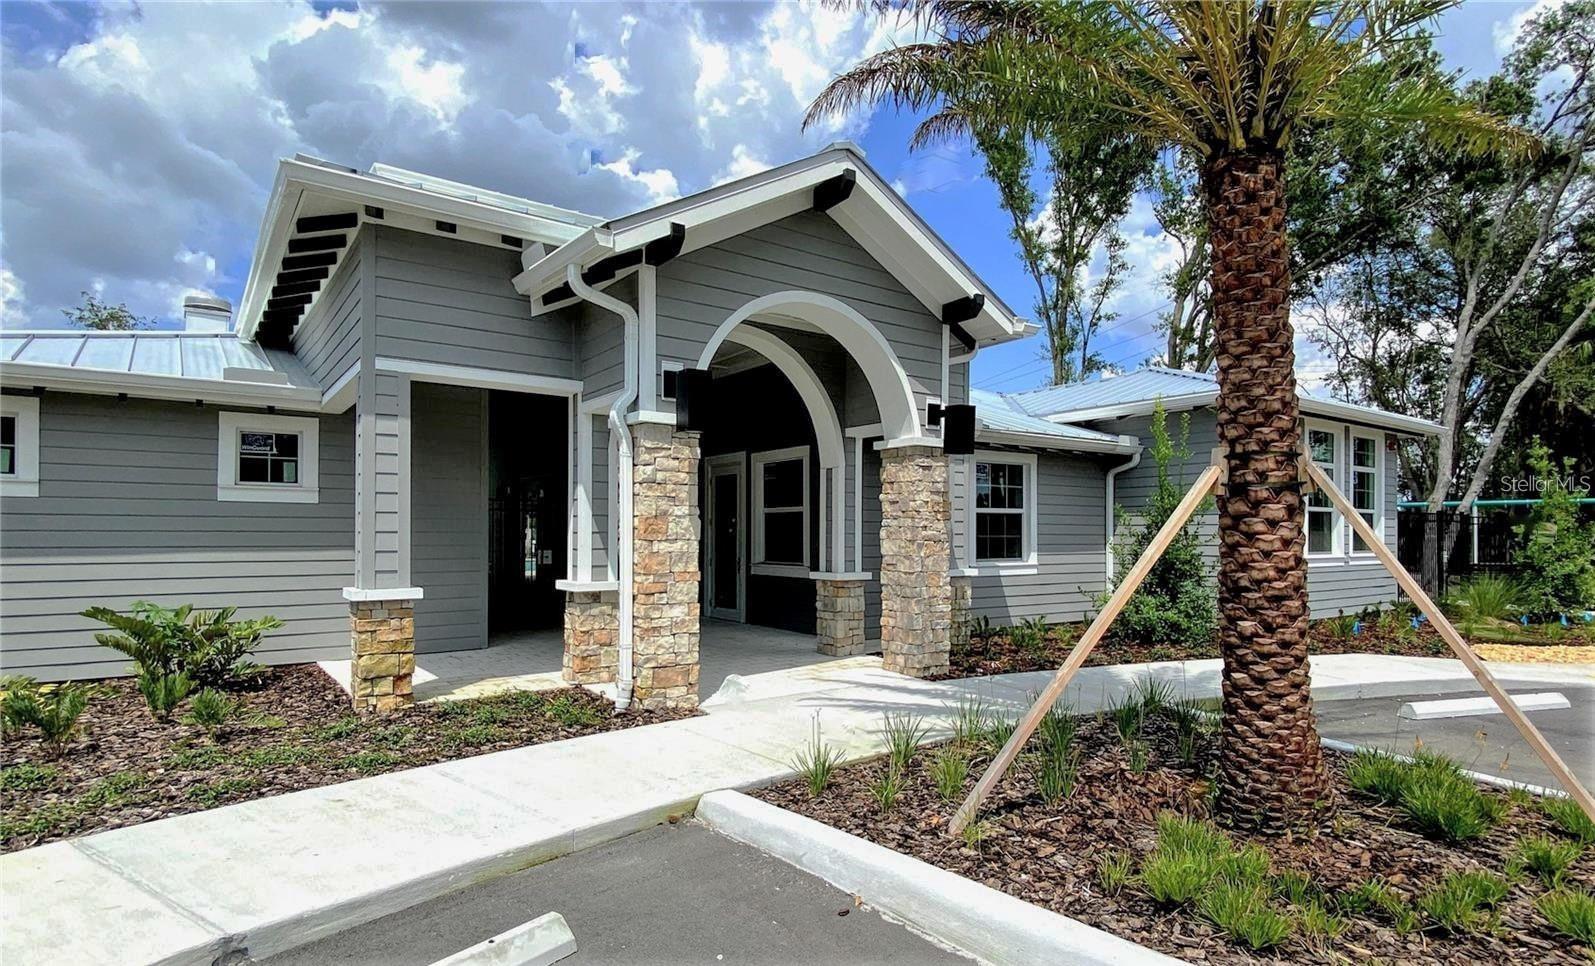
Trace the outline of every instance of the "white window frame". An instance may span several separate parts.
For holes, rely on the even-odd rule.
[[[1016,568],[1035,568],[1037,564],[1037,524],[1038,460],[1036,454],[993,451],[977,451],[969,463],[966,484],[966,499],[967,515],[966,536],[969,554],[977,570],[987,568],[1008,572]],[[1021,466],[1023,478],[1024,507],[1019,512],[1025,517],[1021,528],[1022,544],[1022,556],[1017,559],[986,559],[978,557],[977,522],[980,513],[1014,514],[1012,510],[978,509],[977,504],[978,467],[979,463],[999,463]]]
[[[1332,507],[1314,507],[1304,501],[1304,548],[1308,559],[1326,560],[1345,556],[1346,541],[1345,532],[1349,525],[1342,518],[1340,513]],[[1345,475],[1342,468],[1349,459],[1346,455],[1347,440],[1344,426],[1316,420],[1303,420],[1302,443],[1304,454],[1311,458],[1311,450],[1309,432],[1316,431],[1330,434],[1335,441],[1334,461],[1328,464],[1314,460],[1319,467],[1329,471],[1329,475],[1337,487],[1344,488],[1346,484]],[[1310,514],[1325,512],[1330,514],[1332,545],[1330,551],[1312,551],[1310,543],[1311,535]]]
[[[1373,473],[1373,502],[1371,527],[1383,542],[1384,534],[1384,492],[1383,488],[1385,459],[1383,434],[1376,433],[1351,427],[1346,453],[1346,482],[1348,498],[1355,507],[1356,491],[1356,475],[1360,473]],[[1371,440],[1374,445],[1374,464],[1372,468],[1355,466],[1355,446],[1358,439]],[[1356,534],[1347,520],[1348,535],[1347,546],[1350,557],[1372,557],[1375,553],[1371,547],[1361,550],[1356,549]]]
[[[319,502],[319,419],[312,417],[294,417],[266,414],[222,411],[218,415],[217,500],[227,502],[264,502],[309,504]],[[298,483],[244,483],[237,480],[239,435],[245,431],[299,434],[300,438]]]
[[[0,395],[0,415],[10,416],[16,419],[14,473],[0,475],[0,497],[37,497],[39,493],[39,413],[40,401],[37,396]]]
[[[749,569],[752,574],[768,576],[784,576],[808,578],[811,571],[810,520],[810,450],[807,445],[753,453],[750,458],[750,470],[752,482],[752,563]],[[763,468],[766,463],[801,460],[802,488],[802,564],[765,562],[764,529],[766,509],[764,501]],[[800,512],[794,508],[781,508],[773,512]]]

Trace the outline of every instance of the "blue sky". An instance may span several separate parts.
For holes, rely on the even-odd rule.
[[[111,5],[4,3],[0,16],[0,325],[9,328],[55,326],[83,288],[157,318],[170,319],[186,293],[239,296],[277,158],[301,151],[362,167],[378,160],[605,215],[616,215],[805,154],[843,136],[861,144],[873,164],[1018,312],[1029,315],[1033,286],[1020,269],[993,189],[963,144],[910,154],[905,147],[916,120],[887,111],[837,120],[824,130],[799,131],[802,108],[827,79],[869,53],[909,37],[907,27],[800,4],[312,4],[287,0],[272,3]],[[1116,307],[1121,316],[1096,342],[1110,362],[1129,368],[1154,351],[1161,239],[1143,201],[1126,222],[1134,271]],[[1472,2],[1448,13],[1439,24],[1439,47],[1452,66],[1476,76],[1491,71],[1530,4]],[[974,383],[1006,392],[1033,387],[1046,378],[1041,345],[1034,339],[983,351],[975,362]]]

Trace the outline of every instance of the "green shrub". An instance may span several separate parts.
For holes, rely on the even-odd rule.
[[[1129,742],[1139,737],[1143,728],[1146,717],[1146,708],[1139,699],[1128,697],[1110,709],[1109,714],[1122,741]]]
[[[1142,863],[1140,876],[1143,885],[1155,901],[1165,905],[1185,905],[1202,893],[1220,872],[1224,861],[1233,851],[1228,839],[1210,823],[1194,821],[1171,813],[1164,813],[1157,819],[1158,841],[1154,850]]]
[[[137,676],[137,685],[151,712],[157,720],[165,721],[170,719],[171,714],[193,689],[193,683],[186,673],[180,671],[167,673],[145,670]]]
[[[1114,640],[1144,645],[1198,646],[1211,644],[1217,627],[1216,590],[1203,556],[1199,528],[1188,525],[1174,539],[1120,613],[1109,633]],[[1114,542],[1115,582],[1122,581],[1185,495],[1186,481],[1176,476],[1189,453],[1190,414],[1181,413],[1178,440],[1170,436],[1161,399],[1155,405],[1149,428],[1152,438],[1151,452],[1157,467],[1157,485],[1145,508],[1133,516],[1115,507],[1117,537]],[[1111,590],[1098,600],[1104,604]]]
[[[1491,873],[1479,871],[1466,871],[1447,874],[1436,887],[1418,897],[1416,904],[1440,929],[1452,933],[1465,933],[1478,931],[1487,926],[1494,908],[1507,894],[1509,887],[1505,880]]]
[[[1129,767],[1132,773],[1139,774],[1146,772],[1149,762],[1149,747],[1145,741],[1132,739],[1127,742],[1127,757]]]
[[[1584,850],[1582,844],[1540,835],[1533,835],[1521,839],[1517,844],[1507,866],[1509,874],[1516,875],[1525,872],[1535,875],[1548,887],[1553,888],[1561,884],[1565,872]]]
[[[1562,830],[1585,845],[1595,844],[1595,821],[1590,818],[1573,799],[1561,797],[1544,797],[1540,804],[1541,810]]]
[[[213,688],[205,688],[194,695],[184,719],[186,723],[202,728],[215,741],[221,730],[240,713],[242,703]]]
[[[960,699],[953,711],[953,736],[955,742],[971,747],[979,745],[983,738],[986,715],[985,707],[979,698],[965,697]]]
[[[894,761],[889,761],[880,776],[869,784],[868,789],[877,806],[882,813],[890,811],[900,796],[905,784],[903,773]]]
[[[997,834],[997,827],[987,820],[979,819],[967,823],[960,833],[960,836],[966,847],[975,851],[979,851],[981,843]]]
[[[26,728],[38,728],[47,753],[53,757],[61,757],[80,732],[79,720],[93,691],[90,686],[74,683],[42,685],[27,677],[10,677],[0,702],[0,717],[5,721],[5,730],[13,732]]]
[[[52,784],[59,775],[59,770],[52,766],[39,766],[28,763],[23,763],[0,770],[0,790],[11,791],[27,791],[45,788]]]
[[[981,738],[981,742],[990,753],[994,754],[1006,745],[1017,729],[1017,721],[995,713],[984,722]]]
[[[1040,656],[1044,654],[1050,629],[1044,617],[1033,617],[1009,628],[1007,634],[1010,644],[1032,656]]]
[[[1560,889],[1543,895],[1536,901],[1536,906],[1549,923],[1560,933],[1570,937],[1588,946],[1595,946],[1595,897],[1587,892],[1567,889]]]
[[[921,717],[905,714],[887,713],[884,717],[882,731],[887,743],[889,759],[893,767],[900,771],[906,771],[926,734]]]
[[[1460,586],[1450,600],[1452,607],[1462,619],[1472,621],[1512,619],[1519,611],[1523,590],[1518,581],[1508,575],[1480,574],[1469,579]]]
[[[790,765],[805,782],[811,797],[818,797],[824,790],[843,759],[843,753],[822,741],[817,718],[810,743],[793,758]]]
[[[1441,770],[1419,768],[1411,773],[1401,795],[1399,808],[1423,834],[1448,842],[1464,842],[1480,837],[1499,819],[1500,808],[1497,803],[1483,794],[1475,784],[1458,775]]]
[[[117,633],[99,633],[94,636],[99,643],[123,653],[133,660],[139,677],[157,680],[181,673],[197,685],[221,687],[235,684],[259,672],[259,666],[246,660],[266,632],[283,626],[278,618],[267,616],[245,621],[233,620],[237,608],[229,607],[214,611],[197,611],[189,604],[171,610],[145,600],[133,603],[130,614],[122,614],[105,607],[94,607],[83,611],[81,615],[109,626]]]
[[[1270,906],[1267,891],[1255,884],[1240,884],[1220,879],[1201,894],[1197,903],[1198,912],[1232,940],[1246,945],[1255,950],[1267,949],[1284,942],[1293,932],[1293,921]]]
[[[1334,914],[1319,900],[1309,900],[1299,906],[1295,919],[1296,926],[1304,936],[1321,941],[1336,938],[1344,929],[1346,925],[1344,918]]]
[[[1115,851],[1106,854],[1097,864],[1097,878],[1099,885],[1105,894],[1116,895],[1126,886],[1132,877],[1133,859],[1127,854]]]
[[[1331,637],[1341,641],[1349,641],[1354,637],[1358,619],[1357,615],[1348,615],[1343,612],[1334,617],[1323,619],[1317,622],[1319,626],[1327,629]]]
[[[1055,705],[1046,712],[1039,724],[1037,730],[1043,752],[1049,754],[1056,754],[1068,752],[1073,744],[1077,729],[1077,721],[1069,707]]]
[[[1528,521],[1516,528],[1523,543],[1513,561],[1522,574],[1522,604],[1529,612],[1544,615],[1558,614],[1583,609],[1595,603],[1595,520],[1582,520],[1577,496],[1562,481],[1574,473],[1574,461],[1567,457],[1558,465],[1538,436],[1534,438],[1527,457],[1528,466],[1544,487]]]
[[[963,788],[968,772],[968,762],[964,754],[953,748],[944,748],[937,752],[930,766],[930,773],[939,795],[943,801],[951,802],[962,794]]]

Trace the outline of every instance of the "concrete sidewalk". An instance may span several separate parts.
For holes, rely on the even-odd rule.
[[[971,697],[1015,717],[1051,676],[1049,671],[942,682],[922,682],[872,667],[818,665],[743,679],[706,706],[707,716],[501,752],[195,813],[0,856],[1,961],[10,966],[51,963],[209,963],[235,949],[260,958],[414,905],[455,889],[635,832],[692,810],[699,796],[715,789],[756,787],[792,774],[788,762],[810,739],[816,720],[826,739],[854,760],[882,753],[881,716],[890,710],[922,715],[937,733],[945,733],[958,702]],[[1315,658],[1314,689],[1324,699],[1424,690],[1472,689],[1472,681],[1456,661],[1347,655]],[[1086,668],[1064,699],[1083,714],[1118,700],[1149,672],[1189,697],[1218,694],[1218,661]],[[1493,666],[1513,685],[1595,680],[1595,667]]]

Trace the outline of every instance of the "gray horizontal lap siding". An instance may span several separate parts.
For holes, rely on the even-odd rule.
[[[869,320],[883,335],[902,364],[917,397],[940,396],[941,322],[827,215],[804,212],[677,258],[658,269],[658,357],[695,365],[704,346],[727,317],[755,298],[786,290],[813,292],[840,299]]]
[[[341,260],[336,271],[309,314],[296,328],[292,337],[293,350],[324,390],[330,387],[348,370],[359,363],[361,351],[362,290],[359,282],[367,235],[362,233]]]
[[[1105,533],[1105,480],[1103,467],[1091,460],[1062,454],[1040,453],[1037,461],[1036,514],[1036,573],[1005,574],[988,566],[975,565],[982,573],[972,579],[972,612],[1002,626],[1038,616],[1052,623],[1083,620],[1094,608],[1094,602],[1106,586]]]
[[[376,356],[565,378],[572,377],[572,336],[569,315],[559,312],[532,317],[528,300],[515,291],[510,280],[521,270],[517,252],[378,226],[370,234],[374,251],[375,349]]]
[[[1308,590],[1312,618],[1322,618],[1389,603],[1398,595],[1394,580],[1374,558],[1361,556],[1308,559]],[[1136,435],[1147,449],[1139,466],[1118,476],[1114,501],[1132,515],[1149,500],[1156,487],[1156,464],[1151,455],[1150,417],[1141,415],[1092,425],[1105,432]],[[1188,487],[1210,462],[1212,449],[1217,446],[1216,415],[1210,408],[1191,411],[1190,455],[1173,475],[1180,488]],[[1390,453],[1384,452],[1384,534],[1387,544],[1395,547],[1397,487]],[[1204,555],[1212,572],[1217,572],[1217,512],[1214,508],[1195,518],[1203,536]],[[1170,413],[1166,421],[1172,435],[1178,438],[1178,413]],[[1376,433],[1383,440],[1383,431]]]
[[[0,668],[43,678],[87,678],[125,673],[129,662],[119,653],[96,644],[93,633],[104,628],[77,615],[95,604],[125,610],[136,600],[149,599],[170,607],[188,602],[205,609],[237,605],[242,616],[277,615],[286,626],[266,637],[256,659],[277,664],[348,656],[348,608],[340,592],[354,582],[353,415],[321,416],[318,504],[220,502],[216,499],[218,408],[143,400],[116,401],[110,397],[47,393],[40,405],[40,497],[0,500]]]
[[[426,652],[486,647],[488,639],[488,530],[486,446],[488,394],[481,389],[414,383],[412,403],[412,530],[411,571],[415,583],[425,594],[415,605],[415,636],[417,651]]]

